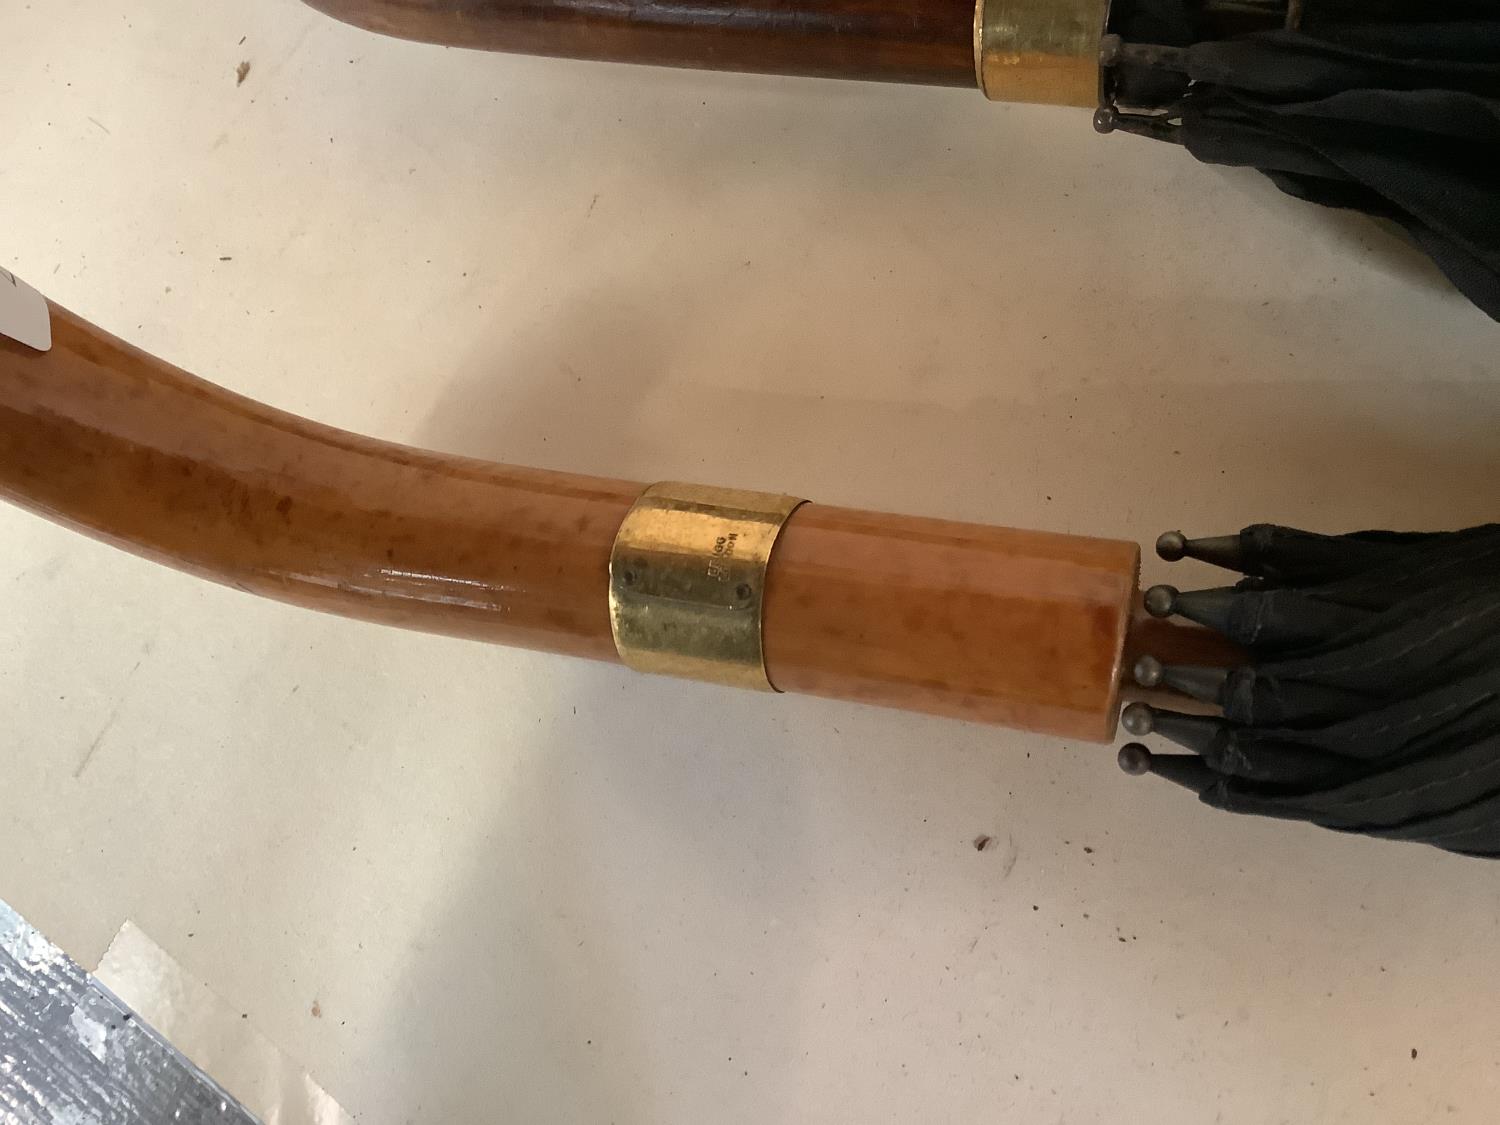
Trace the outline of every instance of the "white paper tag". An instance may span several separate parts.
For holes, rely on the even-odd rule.
[[[0,333],[38,351],[48,351],[52,345],[52,338],[49,308],[45,297],[5,269],[0,268]]]

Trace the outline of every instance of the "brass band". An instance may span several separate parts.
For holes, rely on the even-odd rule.
[[[790,496],[665,482],[647,487],[627,515],[615,539],[610,562],[609,603],[614,642],[624,664],[638,671],[676,676],[764,691],[774,691],[764,665],[761,637],[766,572],[771,552],[783,524],[803,501]]]
[[[983,93],[993,100],[1093,107],[1098,103],[1098,54],[1109,0],[977,0],[974,24],[974,48],[977,83]]]

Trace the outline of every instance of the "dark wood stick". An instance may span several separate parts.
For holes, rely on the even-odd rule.
[[[401,38],[457,46],[538,55],[710,69],[958,86],[975,86],[974,0],[308,0],[314,7],[354,25]]]

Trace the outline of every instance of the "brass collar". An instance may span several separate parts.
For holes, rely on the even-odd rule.
[[[1108,6],[1107,0],[977,0],[974,21],[974,50],[978,87],[992,100],[1094,107],[1098,101],[1098,52]]]
[[[621,660],[632,669],[761,690],[775,690],[765,670],[761,639],[764,594],[770,553],[783,524],[803,501],[789,496],[667,482],[649,486],[637,500],[618,531],[610,560],[609,602],[612,632]]]

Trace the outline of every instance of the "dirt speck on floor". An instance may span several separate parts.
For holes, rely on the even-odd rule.
[[[992,845],[994,841],[993,836],[982,834],[974,837],[973,844],[975,850],[983,852]]]
[[[237,86],[243,85],[251,70],[253,64],[247,60],[239,63],[236,69]]]
[[[321,1006],[318,1000],[314,999],[311,1006],[310,1013],[313,1018],[322,1018],[322,1011]]]

